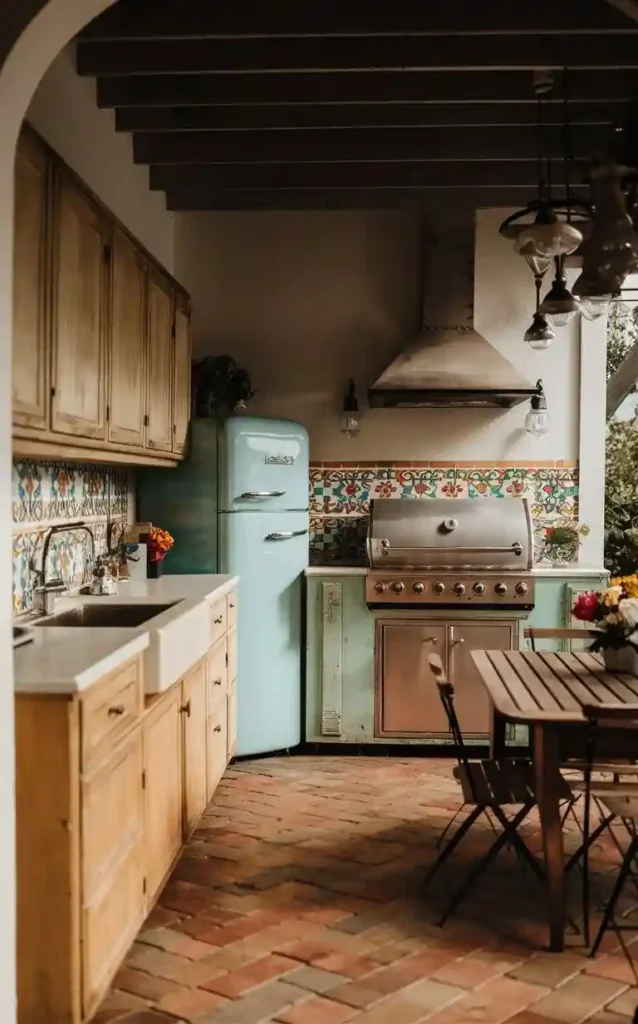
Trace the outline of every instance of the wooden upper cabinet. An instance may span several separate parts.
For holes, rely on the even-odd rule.
[[[106,433],[105,398],[106,341],[107,337],[110,247],[110,226],[106,218],[83,192],[70,181],[61,176],[58,181],[54,229],[53,334],[53,375],[52,430],[104,441]]]
[[[189,303],[181,297],[177,295],[175,305],[174,381],[173,404],[173,442],[172,449],[175,454],[185,453],[190,416],[191,388],[191,324]]]
[[[146,447],[159,451],[171,452],[173,435],[172,400],[173,354],[173,296],[170,282],[152,268],[148,280],[147,341],[147,426]]]
[[[13,349],[13,422],[17,425],[43,429],[48,427],[50,381],[49,376],[49,360],[50,354],[47,318],[48,285],[47,274],[47,234],[49,169],[46,156],[36,141],[29,136],[23,135],[18,146],[15,169],[15,233],[13,302],[14,306]]]
[[[111,442],[144,447],[144,422],[146,403],[145,368],[147,260],[133,243],[120,230],[115,230],[112,264],[112,303],[111,308],[108,419],[108,438]]]

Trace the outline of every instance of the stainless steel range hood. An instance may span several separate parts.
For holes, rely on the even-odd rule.
[[[472,327],[430,327],[424,329],[417,339],[392,361],[368,392],[369,403],[372,408],[430,407],[494,407],[509,408],[536,395],[536,389],[512,364]]]

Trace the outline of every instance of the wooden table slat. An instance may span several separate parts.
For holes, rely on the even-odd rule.
[[[585,658],[577,657],[575,653],[562,655],[562,661],[576,674],[581,675],[590,689],[594,689],[601,702],[626,704],[635,702],[637,698],[631,689],[620,679],[606,672],[603,665],[595,658],[585,653]],[[608,697],[603,696],[606,690],[610,693]],[[600,679],[604,675],[604,681]]]
[[[560,655],[544,651],[540,656],[549,671],[555,675],[574,696],[581,708],[583,704],[604,703],[614,699],[604,686],[600,688],[604,691],[604,697],[598,694],[595,687],[591,688],[586,685],[586,672],[575,676],[562,661]]]
[[[598,675],[604,673],[607,680],[610,686],[618,681],[628,692],[627,698],[622,698],[622,702],[635,703],[638,699],[638,678],[628,674],[622,673],[611,673],[607,672],[601,658],[588,652],[578,652],[578,660],[590,671]]]
[[[499,652],[489,652],[489,657],[501,680],[516,706],[522,710],[533,712],[537,710],[542,710],[542,702],[536,697],[533,688],[520,670],[519,666],[513,667],[508,657],[512,652]]]
[[[547,673],[546,668],[538,655],[531,652],[523,652],[523,656],[517,658],[516,668],[521,677],[529,676],[537,680],[536,685],[539,698],[542,694],[542,708],[546,711],[556,710],[560,712],[578,711],[581,706],[569,689],[552,673]]]
[[[511,697],[490,660],[490,656],[502,652],[472,651],[471,655],[490,695],[492,701],[499,713],[507,717],[516,717],[520,715],[520,709]]]

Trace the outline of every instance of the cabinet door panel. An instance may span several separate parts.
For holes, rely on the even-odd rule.
[[[227,747],[228,723],[227,719],[228,711],[226,697],[222,697],[214,707],[208,718],[207,725],[208,760],[208,798],[211,799],[219,782],[223,775],[227,765]]]
[[[436,652],[445,662],[446,630],[444,625],[420,620],[412,620],[404,623],[377,623],[376,678],[377,697],[376,734],[402,736],[435,735],[448,735],[448,724],[435,681],[429,668],[428,655]]]
[[[449,666],[448,673],[455,690],[455,704],[461,730],[465,736],[485,736],[490,733],[492,720],[492,705],[486,688],[471,657],[471,650],[508,650],[513,646],[514,627],[511,623],[503,622],[495,623],[481,622],[476,624],[468,623],[459,623],[450,625],[449,648]]]
[[[148,285],[147,344],[147,447],[160,451],[170,452],[172,448],[172,384],[173,362],[173,302],[170,284],[153,269],[149,272]]]
[[[175,316],[174,379],[173,418],[173,449],[175,453],[181,454],[185,452],[190,415],[191,350],[191,337],[190,312],[185,302],[181,298],[176,301]]]
[[[54,431],[97,439],[105,439],[105,349],[109,269],[109,227],[104,218],[83,193],[71,183],[62,181],[57,192],[57,215],[55,227],[54,336],[52,427]]]
[[[22,136],[18,146],[15,168],[15,222],[13,312],[13,373],[12,380],[14,424],[36,428],[48,428],[49,400],[50,349],[47,316],[47,299],[50,282],[48,277],[49,267],[47,248],[48,161],[40,148],[30,137]]]
[[[113,250],[112,315],[110,334],[109,415],[109,441],[143,447],[144,441],[145,391],[146,299],[146,285],[147,267],[145,258],[121,231],[116,231]]]
[[[149,898],[153,898],[161,886],[174,859],[181,847],[182,837],[182,726],[180,710],[181,698],[181,688],[177,687],[160,700],[161,705],[146,721],[144,727],[145,804],[145,835],[147,887]]]
[[[206,682],[206,663],[203,661],[190,672],[183,682],[184,732],[185,813],[185,830],[188,836],[196,826],[207,805],[207,705]]]

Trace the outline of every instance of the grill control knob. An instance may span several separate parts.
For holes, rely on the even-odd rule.
[[[386,584],[381,582],[377,582],[376,584],[375,582],[374,588],[375,592],[379,593],[383,593],[386,589]]]
[[[397,594],[401,594],[405,588],[404,582],[399,581],[392,583],[392,590]]]
[[[442,594],[445,590],[445,584],[442,582],[434,582],[433,589],[436,594]]]
[[[522,581],[515,584],[515,592],[519,595],[525,595],[528,591],[528,584]]]
[[[418,595],[423,594],[425,590],[425,585],[421,582],[415,582],[413,585],[413,592]]]
[[[473,584],[472,589],[474,594],[480,596],[484,594],[486,589],[485,584],[481,582],[477,582]]]
[[[507,592],[507,586],[504,582],[500,582],[495,585],[495,590],[496,594],[500,596],[504,596]]]
[[[453,589],[454,593],[458,596],[464,596],[466,589],[465,585],[461,582],[454,583]]]

